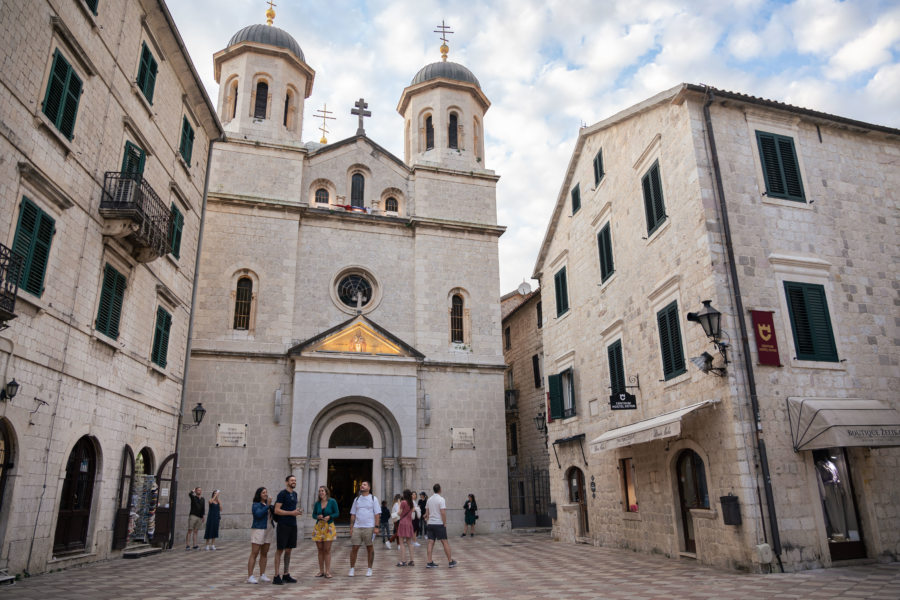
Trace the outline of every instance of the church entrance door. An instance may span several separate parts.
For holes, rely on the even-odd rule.
[[[359,487],[362,481],[372,482],[373,464],[372,459],[328,459],[327,472],[327,485],[338,504],[340,515],[335,523],[342,524],[348,524],[350,520],[350,510],[353,502],[359,491]],[[379,499],[383,498],[376,493]]]

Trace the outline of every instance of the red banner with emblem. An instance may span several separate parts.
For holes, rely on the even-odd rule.
[[[776,335],[773,320],[773,311],[766,311],[750,310],[751,316],[758,353],[758,360],[760,365],[775,366],[781,366]]]

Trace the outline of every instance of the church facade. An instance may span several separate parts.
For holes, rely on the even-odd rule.
[[[498,239],[505,229],[497,225],[495,191],[498,176],[484,166],[483,117],[490,104],[473,73],[445,59],[424,67],[401,93],[398,107],[405,133],[404,156],[400,158],[365,135],[365,102],[357,101],[360,126],[355,136],[329,144],[302,141],[304,103],[312,91],[315,73],[297,42],[279,27],[259,24],[241,29],[214,58],[219,112],[226,134],[213,150],[186,404],[201,402],[208,412],[204,424],[183,434],[179,470],[178,527],[187,522],[187,489],[223,490],[223,537],[243,538],[250,526],[249,503],[257,487],[280,490],[288,473],[297,476],[302,508],[309,514],[318,486],[328,485],[345,519],[361,481],[371,480],[376,496],[389,500],[405,488],[428,491],[439,482],[447,499],[450,529],[462,527],[462,506],[469,492],[477,496],[482,530],[506,529],[509,522],[502,390],[504,369],[500,330]]]

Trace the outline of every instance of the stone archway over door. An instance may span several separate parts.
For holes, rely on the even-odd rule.
[[[83,550],[86,546],[94,491],[94,483],[97,466],[97,452],[91,439],[85,436],[78,441],[69,455],[60,500],[58,517],[54,540],[53,551],[55,555]]]

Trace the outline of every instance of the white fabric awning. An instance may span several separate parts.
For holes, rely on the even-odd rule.
[[[718,399],[700,401],[699,402],[677,410],[608,431],[590,442],[590,450],[592,454],[611,449],[649,442],[679,435],[681,431],[681,419],[686,415],[701,408],[717,403]]]
[[[886,403],[879,400],[850,398],[823,398],[789,397],[787,403],[793,444],[795,451],[819,449],[833,447],[867,446],[900,446],[900,413]]]

